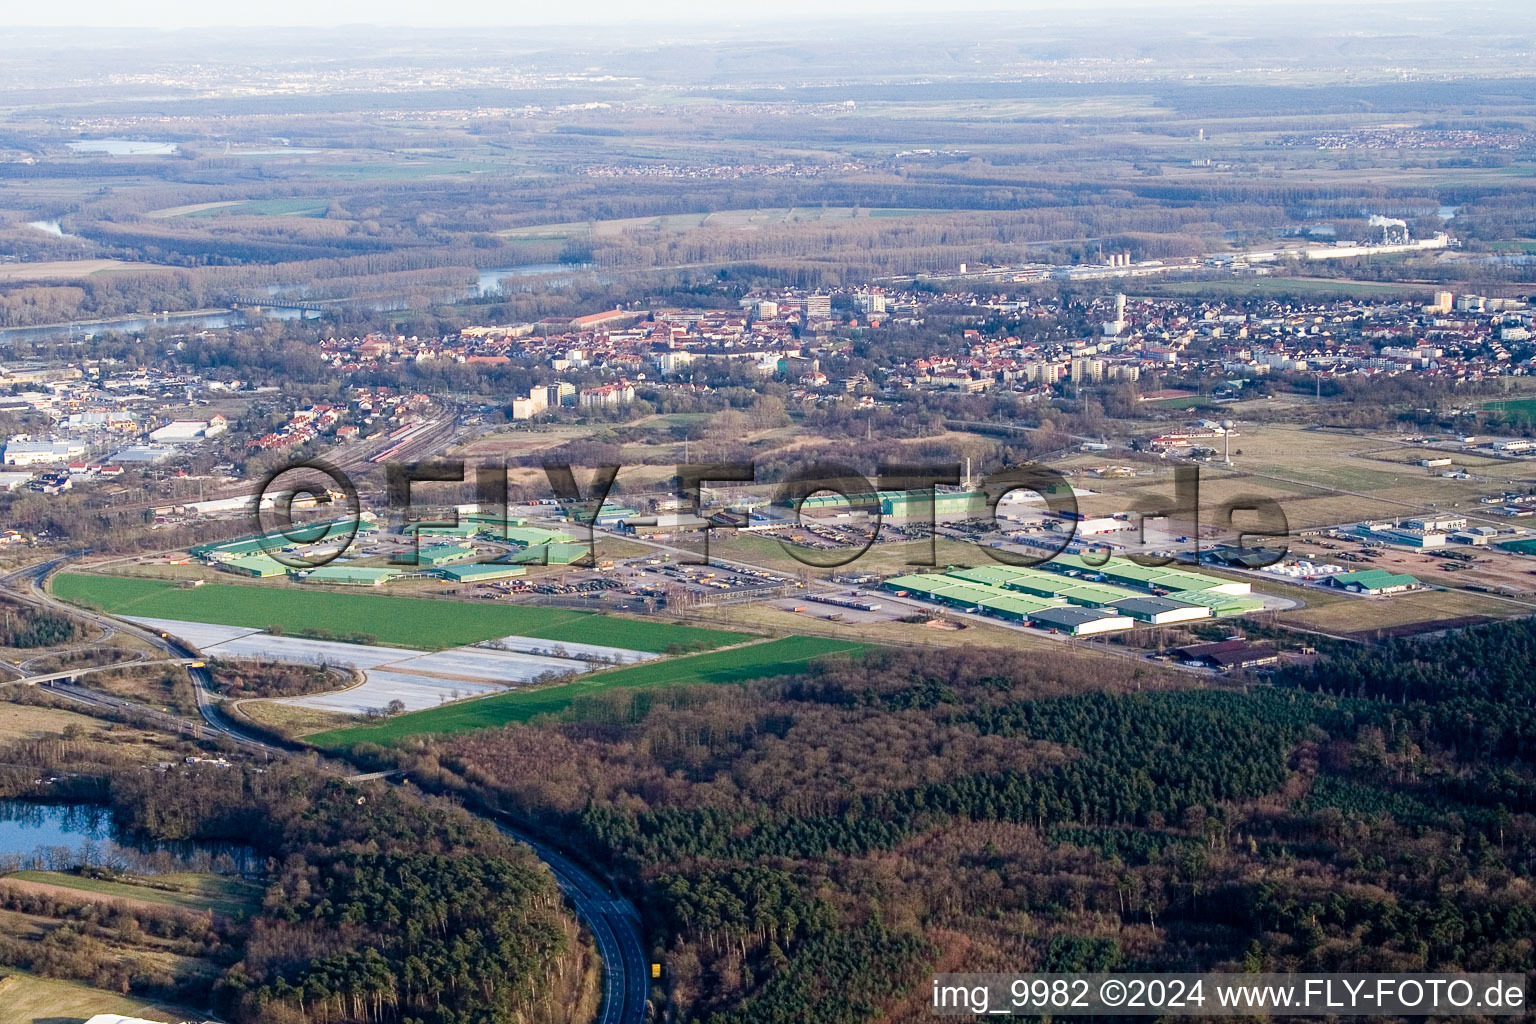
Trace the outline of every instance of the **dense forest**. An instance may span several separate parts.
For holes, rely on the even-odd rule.
[[[666,1000],[680,1022],[926,1020],[921,978],[927,970],[1532,970],[1536,912],[1528,895],[1536,862],[1536,744],[1531,744],[1528,622],[1339,653],[1265,683],[1203,689],[1154,668],[1057,655],[1046,661],[1004,651],[886,652],[823,662],[794,680],[592,697],[554,719],[368,755],[405,764],[434,785],[452,786],[566,836],[642,895],[655,956],[665,963]]]
[[[83,638],[87,632],[78,620],[16,601],[0,601],[0,647],[19,648],[23,649],[62,646]]]
[[[590,981],[590,966],[552,877],[529,851],[463,811],[392,786],[360,787],[337,780],[310,763],[282,763],[252,769],[212,764],[147,770],[138,765],[82,761],[78,743],[66,737],[54,742],[9,744],[5,759],[27,777],[4,778],[6,791],[21,797],[36,795],[35,769],[69,762],[75,769],[66,786],[49,787],[48,800],[66,795],[110,808],[117,832],[133,841],[225,843],[248,847],[268,889],[260,907],[242,920],[181,911],[117,909],[10,892],[4,908],[64,920],[42,943],[0,938],[0,962],[119,989],[216,1005],[233,1020],[250,1024],[482,1024],[564,1021]],[[157,948],[170,948],[213,967],[187,976],[148,973],[102,951],[142,933],[160,936]]]

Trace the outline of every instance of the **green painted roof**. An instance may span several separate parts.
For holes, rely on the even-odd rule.
[[[952,577],[993,586],[1002,586],[1011,580],[1023,575],[1021,569],[1003,566],[983,566],[979,567],[955,570],[946,574]]]
[[[477,582],[516,577],[526,575],[526,569],[520,566],[505,564],[471,564],[444,567],[434,570],[434,574],[442,578],[456,582]]]
[[[300,546],[345,538],[352,533],[352,521],[347,519],[307,524],[298,524],[291,527],[286,536],[282,533],[249,536],[228,541],[193,546],[187,550],[195,557],[216,557],[220,555],[242,555],[281,549],[292,546]],[[358,532],[362,533],[375,528],[366,520],[358,523]]]
[[[402,531],[406,536],[415,533],[425,537],[437,536],[470,537],[481,531],[483,527],[477,524],[461,520],[457,525],[421,523],[408,524]]]
[[[503,564],[569,564],[591,554],[591,548],[588,544],[572,543],[533,544],[507,557]]]
[[[981,607],[988,610],[1001,611],[1025,615],[1030,615],[1047,608],[1064,606],[1064,602],[1059,599],[1035,599],[1009,594],[1005,594],[994,597],[990,597],[977,602]]]
[[[919,574],[896,577],[886,580],[884,586],[889,589],[923,592],[945,589],[954,584],[954,580],[946,576],[934,574]]]
[[[1237,615],[1262,610],[1264,604],[1260,598],[1222,593],[1214,593],[1208,590],[1191,590],[1172,593],[1168,595],[1169,599],[1189,604],[1202,605],[1211,609],[1216,616]]]
[[[1122,588],[1100,584],[1085,583],[1081,585],[1062,590],[1058,594],[1074,604],[1090,606],[1110,606],[1120,601],[1138,598],[1146,595],[1128,591]]]
[[[266,554],[247,554],[223,560],[223,565],[260,576],[269,576],[282,575],[288,573],[288,567]]]
[[[442,562],[467,558],[476,556],[478,552],[472,547],[460,545],[443,545],[421,546],[417,553],[419,562]]]
[[[1356,584],[1366,589],[1385,589],[1395,587],[1416,585],[1421,582],[1411,575],[1394,573],[1383,569],[1368,569],[1339,574],[1331,578],[1340,585]]]
[[[489,513],[469,513],[460,516],[460,522],[467,522],[476,524],[483,527],[523,527],[526,523],[526,519],[521,517],[504,517]]]
[[[510,542],[526,546],[530,546],[551,543],[570,543],[576,540],[574,536],[564,532],[535,527],[508,527],[504,538]]]
[[[400,569],[350,566],[323,566],[309,572],[304,581],[317,583],[334,582],[350,583],[388,581],[402,574]]]

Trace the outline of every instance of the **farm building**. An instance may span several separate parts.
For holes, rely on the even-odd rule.
[[[1212,561],[1239,568],[1258,569],[1278,564],[1285,559],[1285,551],[1261,547],[1249,548],[1220,545],[1205,555]]]
[[[452,538],[467,539],[485,530],[482,525],[461,519],[457,524],[420,522],[407,524],[401,529],[401,533],[408,536],[412,534],[430,538]]]
[[[336,585],[365,586],[381,586],[389,582],[401,574],[399,569],[338,566],[323,566],[309,572],[304,578],[304,582]]]
[[[968,491],[931,493],[926,489],[906,491],[883,491],[879,493],[881,515],[893,518],[926,518],[931,515],[936,516],[978,514],[987,506],[987,496],[984,492]]]
[[[454,545],[433,545],[420,548],[417,554],[416,564],[431,567],[436,567],[476,557],[478,553],[473,547]]]
[[[940,491],[933,493],[926,489],[895,491],[881,491],[872,497],[879,501],[880,515],[893,518],[925,518],[929,516],[978,515],[986,508],[988,497],[983,491]],[[806,497],[798,504],[802,512],[874,511],[868,492],[849,496],[833,493],[819,493]],[[788,505],[794,507],[797,503],[789,500]]]
[[[1131,618],[1105,610],[1076,607],[1047,608],[1029,615],[1030,624],[1043,629],[1051,629],[1074,636],[1082,636],[1129,629],[1136,625]]]
[[[501,564],[470,564],[449,566],[434,570],[434,575],[454,583],[481,583],[522,576],[526,575],[526,569],[520,566]]]
[[[503,564],[526,565],[570,565],[590,555],[592,550],[590,545],[578,543],[550,542],[530,545],[500,560]]]
[[[979,611],[1014,621],[1035,620],[1037,612],[1063,608],[1069,605],[1097,613],[1082,621],[1084,633],[1130,627],[1117,625],[1095,628],[1088,624],[1105,615],[1132,624],[1158,625],[1207,619],[1215,615],[1240,615],[1263,608],[1261,599],[1222,592],[1219,586],[1225,582],[1184,572],[1183,577],[1217,586],[1160,596],[1075,576],[1021,567],[986,566],[935,574],[916,574],[892,578],[883,583],[886,590],[970,611]]]
[[[1192,645],[1177,649],[1174,653],[1179,660],[1188,664],[1225,671],[1250,669],[1274,664],[1279,661],[1279,654],[1274,648],[1263,644],[1252,644],[1240,637],[1222,641]]]
[[[1114,602],[1115,610],[1140,622],[1150,625],[1160,625],[1191,621],[1211,617],[1213,611],[1205,606],[1185,603],[1160,597],[1138,597]]]
[[[507,528],[505,539],[512,543],[526,547],[553,543],[562,544],[575,542],[576,538],[572,534],[535,527],[520,526]]]
[[[1028,621],[1031,616],[1045,609],[1064,606],[1059,600],[1034,598],[1013,594],[1004,594],[995,597],[991,596],[981,599],[977,606],[984,612],[1006,620],[1018,622]]]
[[[197,545],[188,549],[192,556],[210,561],[230,557],[298,547],[348,539],[353,534],[353,524],[350,518],[310,524],[295,524],[283,533],[249,536],[228,541]],[[357,522],[356,530],[359,535],[373,531],[377,528],[369,515]]]
[[[223,559],[216,563],[218,568],[236,574],[256,578],[266,578],[286,575],[289,568],[266,554],[256,553],[240,555]]]
[[[1168,599],[1189,604],[1202,605],[1210,609],[1212,615],[1216,617],[1225,617],[1242,615],[1263,610],[1264,602],[1259,598],[1242,595],[1235,595],[1219,592],[1215,593],[1208,591],[1185,591],[1175,592],[1167,595]]]
[[[1394,573],[1381,569],[1370,569],[1337,574],[1328,578],[1327,584],[1353,592],[1376,596],[1402,592],[1419,587],[1421,583],[1412,575]]]
[[[1076,555],[1063,554],[1044,564],[1044,568],[1059,572],[1072,571],[1100,576],[1104,582],[1164,594],[1177,591],[1207,590],[1227,594],[1247,594],[1252,590],[1249,582],[1228,580],[1172,566],[1142,566],[1129,559],[1111,557],[1102,565],[1096,565]]]

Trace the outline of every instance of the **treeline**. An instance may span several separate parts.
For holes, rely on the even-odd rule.
[[[1504,802],[1527,811],[1536,810],[1536,786],[1528,774],[1536,765],[1536,676],[1530,669],[1536,662],[1536,620],[1520,619],[1457,630],[1433,641],[1398,639],[1376,646],[1358,646],[1344,649],[1308,668],[1289,669],[1278,676],[1281,683],[1319,692],[1353,695],[1401,705],[1403,716],[1417,720],[1418,727],[1437,743],[1459,750],[1472,764],[1508,759],[1518,771],[1480,773],[1478,786],[1457,787],[1458,798],[1481,804]]]
[[[77,619],[17,601],[0,600],[0,647],[27,649],[60,646],[82,639],[86,634],[86,628]]]
[[[213,660],[208,663],[212,674],[214,689],[231,698],[274,698],[300,696],[338,688],[343,683],[323,666],[283,663],[259,660],[243,660],[237,661]]]
[[[115,770],[74,759],[77,776],[69,786],[49,787],[51,801],[67,795],[103,802],[125,835],[155,841],[235,842],[248,846],[272,873],[263,906],[243,924],[213,927],[203,914],[200,934],[189,932],[183,916],[139,920],[137,927],[186,945],[183,954],[210,960],[218,971],[203,975],[203,994],[234,1020],[256,1024],[362,1023],[477,1024],[514,1019],[534,1022],[559,1021],[583,988],[583,954],[552,877],[530,852],[458,809],[390,786],[359,787],[325,775],[309,764],[279,762],[259,771],[225,767]],[[56,912],[65,923],[41,943],[0,942],[0,955],[19,965],[145,993],[161,992],[165,979],[115,968],[105,945],[123,925],[101,908]],[[70,743],[11,745],[3,752],[8,762],[42,767],[70,762]]]
[[[100,902],[85,896],[72,897],[62,892],[36,891],[0,884],[0,910],[49,921],[38,938],[22,938],[0,933],[0,962],[44,977],[81,981],[96,988],[121,993],[130,992],[187,1003],[206,1004],[211,994],[212,975],[203,965],[226,969],[236,957],[242,933],[239,925],[207,913],[121,901]]]
[[[1327,970],[1530,969],[1528,881],[1536,871],[1533,774],[1519,724],[1527,714],[1530,631],[1516,624],[1511,634],[1460,633],[1445,644],[1340,653],[1271,685],[1205,690],[1153,667],[1055,652],[1049,659],[995,650],[885,652],[818,663],[801,677],[747,685],[604,695],[542,722],[427,742],[377,757],[501,806],[566,837],[644,897],[646,920],[677,1020],[917,1021],[927,1018],[921,979],[938,957],[960,953],[971,970],[1086,969],[1132,963],[1159,970]],[[829,999],[818,977],[866,994],[857,1013]],[[844,969],[843,952],[854,947],[879,970]],[[1031,921],[1026,938],[1010,922]]]

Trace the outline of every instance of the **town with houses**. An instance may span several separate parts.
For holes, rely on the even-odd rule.
[[[1144,403],[1198,394],[1161,386],[1167,380],[1195,381],[1214,398],[1234,398],[1271,375],[1310,374],[1320,382],[1350,376],[1420,375],[1456,383],[1524,376],[1533,370],[1532,309],[1525,301],[1437,291],[1418,301],[1247,302],[1241,307],[1210,301],[1109,296],[1092,301],[1086,315],[1092,330],[1073,336],[1061,327],[1069,315],[1060,302],[957,290],[934,292],[869,286],[829,294],[778,290],[754,292],[733,309],[679,308],[620,309],[512,325],[472,326],[442,338],[331,335],[317,339],[318,353],[342,377],[433,362],[522,369],[543,381],[507,401],[508,419],[525,422],[562,415],[617,415],[643,391],[705,388],[732,381],[777,380],[795,400],[869,407],[901,401],[912,392],[1008,393],[1032,401],[1108,385],[1130,386]],[[0,366],[0,411],[33,413],[48,427],[7,438],[0,486],[54,492],[83,476],[112,478],[130,467],[171,462],[191,444],[222,437],[230,425],[225,415],[170,420],[156,410],[236,399],[283,400],[280,389],[183,371],[89,363]],[[338,443],[419,420],[434,406],[430,395],[380,388],[354,388],[349,405],[307,404],[286,409],[285,422],[239,441],[253,451],[284,451],[320,439]],[[961,326],[916,359],[882,359],[880,340],[884,332],[920,333],[936,307]],[[1151,434],[1152,447],[1172,448],[1222,436],[1221,427],[1196,423]],[[1532,448],[1525,438],[1488,438],[1482,443],[1510,456]]]

